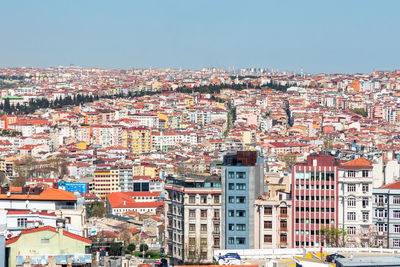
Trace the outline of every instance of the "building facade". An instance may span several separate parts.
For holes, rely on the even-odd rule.
[[[291,217],[290,215],[292,211],[292,203],[290,198],[290,194],[280,191],[269,191],[255,201],[255,228],[254,236],[256,249],[285,248],[291,247],[291,240],[292,236],[291,232],[293,227]]]
[[[400,181],[389,184],[380,187],[373,190],[373,221],[375,228],[375,233],[369,236],[374,242],[376,246],[387,248],[400,248]]]
[[[213,250],[220,248],[221,188],[221,182],[219,176],[199,176],[189,175],[184,177],[168,177],[165,187],[167,194],[165,202],[166,247],[167,253],[175,262],[196,263],[212,263]]]
[[[366,247],[370,247],[370,234],[373,230],[372,219],[372,205],[373,201],[372,194],[373,181],[372,168],[373,170],[372,162],[363,158],[357,159],[342,163],[339,169],[339,211],[338,215],[339,219],[339,227],[345,230],[347,234],[346,242],[346,246],[351,247],[357,247],[361,246]]]
[[[338,227],[338,163],[333,156],[318,154],[320,155],[313,154],[308,156],[306,162],[293,165],[292,170],[292,199],[293,203],[292,216],[293,220],[292,247],[318,247],[326,245],[320,231],[322,227]]]
[[[262,195],[264,186],[264,164],[263,159],[257,151],[236,151],[238,152],[229,153],[224,156],[221,174],[222,189],[222,202],[221,227],[222,231],[221,236],[221,247],[224,249],[251,249],[255,247],[254,231],[255,223],[254,219],[255,215],[254,205],[257,198]]]

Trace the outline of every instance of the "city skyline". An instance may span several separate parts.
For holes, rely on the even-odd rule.
[[[377,70],[393,70],[399,68],[399,55],[396,51],[397,44],[395,13],[399,6],[398,2],[386,1],[384,5],[369,1],[346,3],[341,1],[335,5],[313,1],[298,3],[293,1],[278,3],[257,1],[250,5],[245,5],[235,1],[201,2],[189,2],[177,1],[166,3],[159,3],[152,1],[141,3],[121,2],[114,4],[101,1],[80,3],[56,3],[45,1],[32,3],[27,1],[15,3],[6,3],[4,7],[5,13],[0,20],[5,25],[13,25],[4,29],[5,42],[0,43],[2,53],[0,67],[19,67],[23,66],[46,67],[74,64],[89,67],[112,68],[167,68],[200,69],[204,67],[229,68],[265,67],[281,71],[298,71],[303,67],[304,73],[367,73]]]

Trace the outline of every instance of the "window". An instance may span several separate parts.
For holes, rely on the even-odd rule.
[[[215,233],[219,233],[220,231],[220,226],[221,225],[218,224],[214,225],[214,231]]]
[[[230,179],[234,178],[234,172],[230,172],[232,171],[228,172],[228,178],[232,178]]]
[[[348,226],[347,229],[347,234],[351,235],[355,235],[356,233],[356,227],[352,226]]]
[[[285,235],[280,235],[280,242],[283,243],[287,243],[287,236]]]
[[[201,232],[206,232],[207,230],[207,225],[205,224],[201,224]]]
[[[235,197],[233,196],[229,196],[228,199],[228,203],[235,203]]]
[[[219,209],[215,209],[214,212],[214,218],[220,218],[220,213]]]
[[[236,197],[236,203],[241,204],[245,203],[246,198],[243,196],[238,196],[240,197]]]
[[[272,243],[272,235],[264,235],[264,242],[267,243]]]
[[[369,192],[369,185],[367,184],[362,184],[362,192]]]
[[[363,212],[362,211],[362,215],[363,221],[368,221],[369,219],[369,212],[367,211]]]
[[[264,229],[272,229],[272,221],[264,221]]]
[[[235,184],[233,183],[229,183],[228,186],[229,190],[234,190],[235,188]]]
[[[194,216],[195,218],[196,214],[195,210],[189,210],[189,217],[193,218]]]
[[[394,225],[394,232],[396,233],[400,233],[400,225]]]
[[[195,224],[189,224],[189,231],[194,232],[195,230]]]
[[[234,210],[229,210],[228,213],[229,218],[230,217],[234,217]]]
[[[356,172],[354,171],[348,171],[347,173],[347,177],[355,177]]]
[[[280,210],[280,216],[283,217],[287,217],[287,207],[281,207]]]
[[[234,224],[229,224],[228,227],[229,231],[234,231]]]
[[[47,243],[45,244],[49,243],[49,239],[41,239],[41,243]]]
[[[400,196],[394,196],[393,199],[393,204],[400,204]]]
[[[200,240],[200,244],[203,245],[207,245],[207,238],[201,238]]]
[[[237,210],[236,212],[236,216],[239,217],[245,217],[246,216],[246,212],[243,210]]]
[[[287,223],[285,221],[281,221],[280,224],[280,230],[282,231],[286,231],[287,229]]]
[[[215,238],[214,241],[214,246],[215,248],[219,248],[220,246],[220,239],[219,238]]]
[[[244,224],[236,224],[236,230],[239,231],[245,231],[246,229],[246,225]]]
[[[347,187],[347,191],[350,192],[355,192],[356,190],[356,185],[354,184],[348,184]]]
[[[377,228],[378,232],[386,232],[387,230],[387,224],[377,224]]]
[[[265,207],[264,210],[264,215],[272,215],[272,207]]]
[[[236,174],[236,178],[239,179],[245,179],[246,177],[246,173],[244,172],[237,172]]]
[[[367,198],[363,198],[362,201],[362,206],[363,208],[367,208],[369,204],[369,199]]]
[[[218,196],[214,196],[214,202],[215,204],[219,204],[220,202],[220,197]]]
[[[369,177],[369,171],[367,170],[362,170],[362,177]]]
[[[347,212],[347,220],[351,221],[355,221],[356,219],[356,213],[354,212]]]
[[[236,186],[236,190],[246,190],[246,184],[242,183],[237,183]]]
[[[400,210],[393,210],[393,218],[399,219],[400,217]]]
[[[393,247],[400,247],[400,239],[393,239]]]
[[[195,196],[189,196],[189,203],[195,203]]]
[[[194,246],[196,242],[194,241],[197,239],[190,237],[189,240],[189,244],[190,246]]]
[[[233,237],[229,237],[228,240],[228,244],[229,244],[233,245],[234,243],[234,238]]]
[[[240,245],[244,245],[245,243],[245,238],[241,237],[237,237],[239,238],[236,238],[236,244]]]
[[[207,196],[201,196],[201,204],[207,204]]]
[[[27,219],[28,218],[18,218],[17,221],[17,226],[20,227],[26,227]]]
[[[349,198],[347,202],[349,203],[347,203],[349,207],[355,207],[356,205],[356,199],[354,198]]]
[[[201,217],[203,218],[207,217],[207,210],[201,210]]]

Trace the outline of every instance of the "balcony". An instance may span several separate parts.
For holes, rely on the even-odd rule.
[[[282,218],[286,218],[289,216],[285,213],[286,214],[282,213],[281,213],[280,216]]]
[[[216,221],[220,221],[220,217],[213,217],[213,220]]]
[[[378,202],[377,205],[379,207],[385,207],[386,205],[386,203],[382,202]]]
[[[213,231],[212,234],[214,235],[218,235],[219,236],[220,235],[220,231]]]
[[[287,232],[287,228],[285,228],[281,227],[280,230],[282,232]]]

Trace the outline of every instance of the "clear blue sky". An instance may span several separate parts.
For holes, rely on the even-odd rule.
[[[85,0],[23,0],[2,1],[0,20],[1,29],[0,48],[0,67],[29,66],[43,67],[74,64],[83,66],[113,68],[149,67],[158,68],[167,67],[199,69],[203,67],[266,67],[282,70],[299,70],[302,66],[305,72],[344,72],[351,73],[400,68],[400,0],[371,1],[367,0],[326,1],[290,0],[230,1],[220,0],[158,0],[97,1]]]

